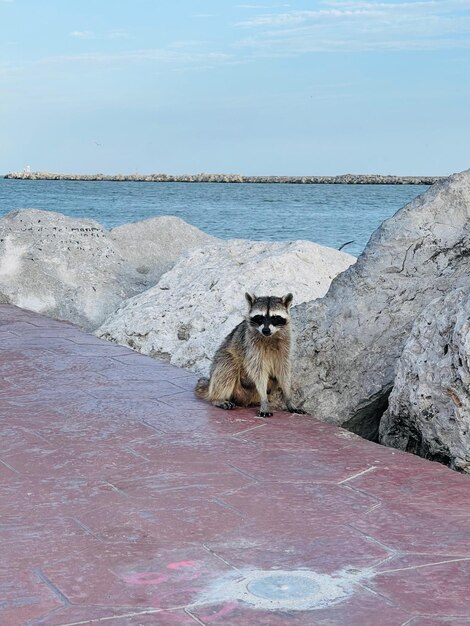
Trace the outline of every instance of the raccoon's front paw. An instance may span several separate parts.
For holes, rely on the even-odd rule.
[[[266,418],[264,417],[269,417],[273,416],[273,413],[269,411],[263,411],[259,410],[256,415],[258,416],[256,417]]]
[[[227,410],[232,410],[236,408],[236,404],[230,401],[224,401],[217,404],[218,407]]]

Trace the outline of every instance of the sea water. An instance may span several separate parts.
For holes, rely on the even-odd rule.
[[[108,229],[118,225],[164,215],[174,215],[210,234],[225,239],[237,238],[275,241],[304,239],[335,248],[349,241],[354,241],[343,249],[351,254],[359,255],[373,232],[383,221],[428,188],[421,185],[349,185],[221,183],[180,183],[81,181],[42,181],[0,179],[0,217],[13,210],[21,208],[34,208],[59,212],[72,217],[94,219]]]

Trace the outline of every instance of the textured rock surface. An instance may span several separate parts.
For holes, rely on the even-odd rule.
[[[131,347],[143,353],[165,358],[174,364],[206,374],[213,355],[221,341],[243,317],[245,310],[244,291],[251,291],[260,294],[282,295],[290,291],[294,293],[294,302],[307,301],[324,295],[333,277],[354,262],[355,258],[347,254],[309,242],[273,243],[232,240],[192,251],[164,276],[156,286],[127,302],[98,329],[97,335]]]
[[[163,274],[173,266],[180,255],[195,247],[201,247],[207,244],[216,243],[218,239],[207,234],[177,217],[171,216],[163,216],[116,227],[110,231],[110,238],[118,247],[125,260],[137,269],[148,286],[153,286]]]
[[[11,212],[0,220],[0,302],[6,302],[59,319],[71,321],[86,329],[94,329],[119,306],[123,299],[134,295],[142,289],[140,276],[126,263],[104,229],[97,223],[91,220],[69,218],[57,213],[32,209]]]
[[[101,174],[62,174],[58,173],[21,171],[9,173],[4,177],[9,179],[54,180],[89,180],[164,182],[174,182],[237,183],[275,183],[280,184],[284,183],[303,184],[416,184],[431,185],[443,177],[433,176],[406,176],[362,174],[346,174],[334,176],[246,176],[238,174],[210,174],[204,173],[184,175],[156,174],[105,175]]]
[[[379,420],[387,405],[387,398],[394,381],[396,365],[415,319],[429,302],[450,289],[469,284],[470,268],[470,169],[435,185],[382,224],[372,237],[356,264],[334,281],[326,297],[321,300],[296,307],[294,313],[298,334],[299,357],[295,369],[295,378],[298,382],[298,392],[306,398],[305,406],[315,417],[342,425],[368,437],[376,437]]]
[[[470,471],[470,288],[452,291],[445,297],[438,298],[427,306],[415,322],[398,363],[395,382],[389,401],[389,407],[381,420],[380,439],[382,443],[450,464],[454,467]]]

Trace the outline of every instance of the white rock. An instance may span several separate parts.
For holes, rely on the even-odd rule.
[[[207,234],[181,219],[173,216],[162,216],[120,226],[110,230],[110,237],[120,251],[124,259],[130,263],[142,276],[148,287],[156,284],[161,276],[170,269],[181,255],[193,248],[215,243],[220,240]]]
[[[305,408],[318,418],[344,426],[370,438],[376,437],[380,418],[387,406],[387,398],[393,384],[397,362],[415,319],[430,301],[456,287],[470,284],[470,169],[436,184],[385,222],[373,235],[358,262],[335,280],[325,298],[296,307],[294,311],[298,330],[299,357],[296,363],[294,379],[298,381],[297,392],[305,397]]]
[[[10,212],[0,220],[0,300],[56,318],[73,322],[88,330],[95,328],[118,307],[124,299],[139,292],[143,287],[139,285],[141,278],[124,260],[104,229],[96,221],[81,219],[72,219],[57,213],[32,209]]]
[[[246,305],[244,293],[248,291],[261,295],[282,295],[293,291],[295,302],[307,301],[324,295],[333,277],[354,262],[355,258],[347,254],[306,241],[274,243],[234,240],[193,250],[164,275],[156,286],[128,301],[97,330],[98,336],[129,346],[146,354],[165,358],[176,365],[207,374],[213,354],[222,340],[244,316]]]
[[[389,407],[381,420],[380,439],[382,443],[449,464],[470,473],[470,288],[453,290],[446,296],[435,300],[427,306],[415,322],[398,363],[395,382],[389,401]]]

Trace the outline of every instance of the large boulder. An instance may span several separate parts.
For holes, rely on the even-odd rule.
[[[170,269],[181,255],[194,248],[215,243],[220,240],[207,234],[176,216],[162,216],[134,223],[126,224],[115,228],[110,231],[110,237],[119,249],[124,259],[137,269],[148,286],[152,286],[156,284],[162,275]]]
[[[25,209],[12,212],[0,219],[0,300],[59,319],[71,321],[88,330],[94,329],[116,309],[123,300],[141,291],[140,276],[122,257],[106,231],[96,221],[85,219],[72,219],[58,213],[33,209]]]
[[[394,387],[389,399],[389,407],[382,418],[380,426],[380,439],[382,443],[446,463],[455,468],[470,472],[470,288],[452,290],[447,296],[438,298],[429,304],[415,322],[398,363]]]
[[[333,277],[353,263],[355,258],[347,254],[306,241],[274,243],[232,240],[192,251],[163,276],[157,285],[127,302],[97,330],[98,336],[129,346],[141,352],[166,359],[176,365],[207,374],[213,354],[223,338],[242,320],[246,306],[243,292],[250,291],[259,294],[283,295],[292,290],[295,303],[311,300],[325,295]]]
[[[299,355],[295,363],[295,377],[298,394],[305,398],[304,408],[320,419],[341,425],[369,438],[376,438],[380,418],[387,407],[388,397],[394,381],[397,362],[415,319],[430,301],[456,287],[468,285],[470,280],[470,169],[437,183],[386,221],[372,236],[365,250],[354,265],[334,280],[326,298],[300,305],[293,310],[298,331]]]

